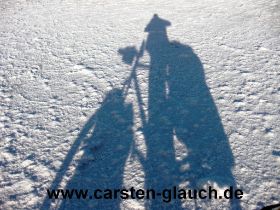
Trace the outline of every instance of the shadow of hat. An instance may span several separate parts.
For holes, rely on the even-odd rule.
[[[164,32],[166,31],[166,27],[171,25],[171,22],[168,21],[161,18],[156,14],[154,14],[153,18],[151,20],[147,26],[146,25],[145,32]]]

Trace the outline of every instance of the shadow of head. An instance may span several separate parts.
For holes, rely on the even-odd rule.
[[[164,32],[166,31],[166,27],[171,26],[171,22],[170,22],[167,20],[161,18],[156,14],[154,14],[153,18],[151,20],[148,24],[145,29],[145,32]]]

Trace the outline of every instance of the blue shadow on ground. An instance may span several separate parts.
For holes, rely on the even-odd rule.
[[[155,14],[145,29],[148,34],[146,41],[138,52],[135,47],[129,47],[118,49],[125,63],[132,65],[132,72],[126,83],[134,82],[140,110],[147,152],[145,157],[135,149],[132,129],[133,123],[133,112],[132,105],[125,102],[126,92],[122,89],[114,89],[108,93],[101,107],[85,125],[66,157],[61,169],[50,188],[55,190],[61,181],[79,146],[83,145],[84,153],[77,165],[75,173],[65,188],[88,189],[123,189],[123,177],[125,163],[129,155],[136,155],[143,167],[145,175],[145,188],[160,191],[166,188],[178,187],[181,182],[188,182],[188,189],[198,189],[204,184],[216,182],[219,186],[231,186],[236,189],[236,182],[231,170],[234,164],[234,159],[231,149],[215,104],[205,81],[203,66],[200,60],[191,48],[176,41],[169,41],[166,28],[172,24]],[[143,51],[147,51],[150,57],[148,91],[148,114],[146,117],[143,111],[140,89],[135,72]],[[101,200],[64,200],[58,209],[96,209],[100,210],[119,209],[121,200],[117,199],[109,200],[100,199]],[[163,202],[161,198],[145,202],[145,208],[153,210],[172,209],[176,210],[185,209],[179,199],[169,203]],[[187,149],[187,157],[180,161],[175,158],[174,135]],[[231,209],[241,209],[239,201],[233,199],[230,203]],[[50,209],[50,200],[46,198],[41,209]],[[186,169],[182,171],[182,165],[188,165]]]

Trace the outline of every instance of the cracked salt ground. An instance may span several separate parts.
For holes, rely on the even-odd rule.
[[[279,119],[279,80],[280,49],[279,2],[259,0],[211,1],[199,0],[195,2],[179,0],[171,1],[156,0],[146,1],[85,1],[36,1],[19,0],[15,1],[0,1],[0,146],[0,209],[89,209],[137,209],[165,209],[159,201],[130,200],[103,202],[49,202],[46,198],[46,189],[52,186],[63,187],[93,187],[99,184],[103,186],[146,188],[150,186],[159,189],[168,185],[188,187],[212,185],[221,191],[231,184],[243,189],[244,196],[240,203],[223,200],[205,200],[173,202],[173,209],[228,209],[237,207],[252,210],[280,202]],[[134,73],[135,59],[144,39],[146,43]],[[162,21],[151,22],[156,12]]]

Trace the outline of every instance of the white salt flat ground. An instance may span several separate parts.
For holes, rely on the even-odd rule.
[[[155,13],[173,24],[167,30],[169,39],[191,46],[203,64],[206,82],[217,108],[228,139],[234,162],[232,170],[237,186],[242,187],[245,195],[241,202],[243,209],[253,210],[268,205],[280,202],[280,145],[279,141],[280,85],[280,1],[248,0],[204,0],[192,1],[134,0],[102,1],[92,0],[70,1],[38,0],[6,1],[0,0],[0,167],[0,209],[40,209],[46,195],[45,191],[52,183],[74,141],[86,122],[100,107],[107,93],[114,88],[121,87],[126,78],[130,75],[131,67],[123,62],[117,49],[134,45],[138,48],[147,36],[144,29]],[[143,187],[145,176],[140,162],[128,157],[126,161],[123,182],[127,186]],[[75,172],[83,153],[82,147],[77,152],[62,180],[61,186],[65,186]],[[127,200],[121,203],[121,209],[144,209],[143,201]],[[224,202],[197,203],[201,209],[227,209]],[[134,138],[136,147],[145,155],[145,148],[142,134],[135,128]],[[147,74],[143,73],[139,81],[143,91],[148,88]],[[134,104],[133,109],[137,112],[136,98],[133,89],[126,100]],[[149,63],[149,56],[145,51],[142,62]],[[192,201],[184,203],[193,209]],[[58,204],[54,204],[50,207],[55,209]],[[180,156],[180,145],[178,145],[178,153]]]

